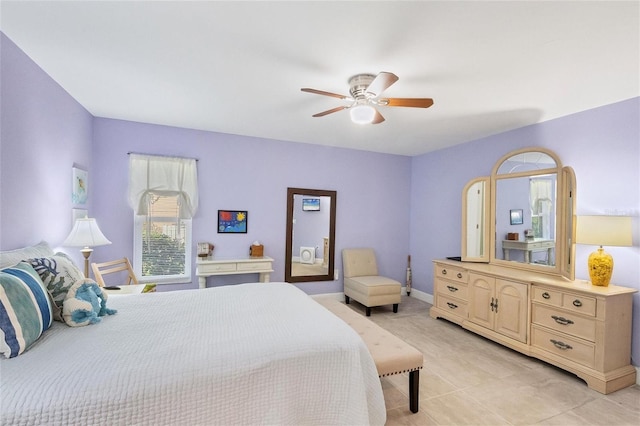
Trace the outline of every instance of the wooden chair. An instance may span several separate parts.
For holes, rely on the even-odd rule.
[[[91,265],[97,284],[108,289],[111,288],[130,285],[138,285],[138,280],[128,259],[125,257],[117,260],[100,263],[92,263]],[[114,284],[106,284],[103,275],[116,274],[118,275],[118,282]],[[147,284],[140,292],[146,293],[155,291],[156,284]],[[125,291],[124,293],[129,293]]]

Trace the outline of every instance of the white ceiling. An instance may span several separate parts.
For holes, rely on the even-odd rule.
[[[96,116],[298,142],[337,146],[404,155],[416,155],[640,95],[640,10],[638,1],[505,1],[319,2],[285,1],[169,2],[1,1],[0,24],[1,30],[92,114]],[[347,110],[316,119],[311,115],[345,103],[339,99],[300,92],[302,86],[348,95],[348,78],[357,73],[393,72],[401,78],[383,94],[388,97],[432,97],[436,103],[429,109],[379,107],[386,121],[377,125],[358,125],[351,122]]]

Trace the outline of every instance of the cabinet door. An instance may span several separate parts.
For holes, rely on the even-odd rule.
[[[495,301],[494,289],[495,287],[495,278],[471,273],[469,275],[469,317],[470,321],[490,329],[494,329],[495,315],[492,305]]]
[[[509,337],[520,341],[526,343],[527,339],[527,316],[528,312],[527,293],[528,288],[527,284],[500,279],[497,279],[495,289],[497,307],[495,309],[496,316],[495,331]]]

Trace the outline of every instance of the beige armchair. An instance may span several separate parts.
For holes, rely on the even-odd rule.
[[[366,316],[370,316],[371,312],[371,307],[393,304],[393,312],[397,313],[399,304],[401,301],[401,283],[392,279],[378,275],[378,271],[374,249],[368,248],[342,249],[345,303],[350,304],[350,298],[352,298],[366,307]]]

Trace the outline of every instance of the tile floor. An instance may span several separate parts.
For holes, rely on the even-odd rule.
[[[622,425],[640,425],[640,386],[636,385],[605,396],[588,388],[585,382],[570,373],[501,346],[449,322],[430,318],[428,312],[431,305],[412,297],[403,296],[399,311],[394,315],[390,307],[373,308],[371,319],[423,352],[425,363],[420,375],[420,405],[418,414],[410,413],[408,406],[408,374],[392,376],[381,379],[387,410],[387,425]],[[355,310],[364,314],[364,307],[354,302],[349,305]]]

